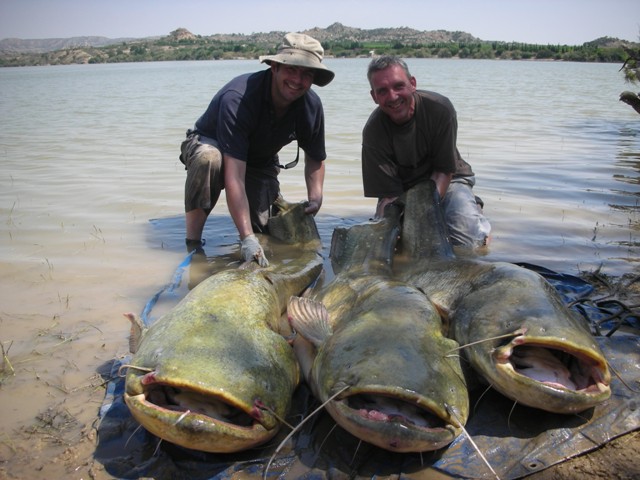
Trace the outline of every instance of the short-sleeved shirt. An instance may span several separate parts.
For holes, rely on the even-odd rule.
[[[457,115],[452,103],[444,96],[434,92],[419,90],[414,93],[415,103],[415,113],[410,121],[402,125],[395,124],[380,108],[376,108],[370,116],[363,130],[362,161],[362,171],[365,197],[397,197],[416,184],[429,178],[434,171],[454,174],[454,177],[474,175],[471,166],[461,158],[456,145],[457,137]]]
[[[320,97],[311,89],[302,97],[294,102],[282,119],[277,119],[271,97],[271,70],[264,70],[259,72],[246,74],[234,78],[217,92],[204,113],[195,123],[195,130],[202,135],[215,139],[222,153],[246,162],[248,167],[261,169],[271,167],[278,162],[278,153],[282,147],[297,139],[300,147],[314,160],[326,160],[324,132],[324,114]]]

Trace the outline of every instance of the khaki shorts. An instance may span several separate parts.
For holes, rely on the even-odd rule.
[[[224,179],[222,155],[215,140],[198,134],[191,134],[182,142],[180,159],[184,163],[187,174],[185,185],[185,212],[197,209],[202,209],[208,214],[213,210],[224,187]],[[275,164],[272,168],[264,169],[247,168],[245,180],[245,188],[249,205],[252,225],[254,232],[267,233],[266,225],[271,214],[271,206],[279,194],[279,182],[277,178],[278,170]]]

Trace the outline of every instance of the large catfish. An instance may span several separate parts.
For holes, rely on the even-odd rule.
[[[388,450],[398,452],[416,452],[436,450],[450,444],[459,434],[468,417],[469,399],[458,355],[449,353],[457,347],[457,343],[443,336],[441,319],[432,304],[423,293],[408,284],[391,279],[391,260],[399,229],[399,207],[391,205],[384,220],[335,229],[332,242],[332,257],[337,273],[331,282],[307,298],[293,297],[289,303],[288,314],[291,325],[305,340],[298,338],[294,345],[308,384],[336,422],[357,438]]]
[[[149,431],[167,441],[196,450],[221,453],[241,451],[266,442],[276,434],[290,406],[293,392],[299,381],[299,368],[291,346],[279,331],[279,323],[291,295],[297,295],[315,281],[322,270],[323,262],[319,252],[321,244],[313,216],[304,214],[304,204],[291,205],[279,199],[280,213],[269,221],[270,235],[292,245],[289,249],[292,253],[286,261],[273,257],[269,267],[228,269],[211,276],[192,289],[178,305],[147,329],[142,328],[141,323],[134,315],[128,314],[133,323],[131,349],[135,354],[127,372],[124,398],[134,418]]]
[[[406,193],[404,217],[400,244],[407,261],[405,266],[397,270],[398,278],[413,284],[424,291],[451,323],[453,337],[462,345],[468,345],[462,350],[473,369],[498,391],[521,404],[556,413],[573,413],[583,411],[604,401],[610,396],[610,374],[607,363],[586,322],[564,305],[556,291],[542,276],[528,269],[506,262],[489,262],[467,258],[456,258],[448,242],[438,195],[432,180],[414,187]]]

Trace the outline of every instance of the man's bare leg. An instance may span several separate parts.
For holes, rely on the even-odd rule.
[[[201,241],[204,227],[208,214],[202,209],[195,209],[190,211],[186,212],[185,216],[186,228],[186,239],[190,241]]]

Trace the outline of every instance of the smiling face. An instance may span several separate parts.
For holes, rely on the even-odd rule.
[[[271,63],[272,81],[272,97],[276,108],[285,108],[295,101],[303,96],[310,88],[314,79],[314,72],[312,69],[289,65],[276,63]]]
[[[370,79],[371,89],[370,93],[374,101],[381,109],[395,124],[404,124],[412,118],[415,110],[415,101],[413,94],[416,90],[416,78],[408,75],[400,65],[392,65],[387,68],[373,73]]]

